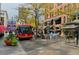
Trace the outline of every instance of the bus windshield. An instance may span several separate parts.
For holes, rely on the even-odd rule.
[[[30,26],[19,26],[18,29],[18,33],[29,34],[33,33],[32,32],[32,27]]]

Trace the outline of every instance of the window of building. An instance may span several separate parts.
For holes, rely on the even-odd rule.
[[[0,25],[3,25],[4,23],[4,17],[1,17],[0,20]]]
[[[58,18],[55,22],[55,24],[61,24],[61,18],[62,17]]]
[[[79,17],[78,18],[79,20]]]
[[[51,30],[55,30],[54,29],[53,25],[52,27],[50,27]]]
[[[53,18],[50,23],[51,23],[52,26],[53,24]]]
[[[4,15],[4,13],[0,13],[0,15]]]
[[[61,29],[58,27],[56,27],[56,29]]]

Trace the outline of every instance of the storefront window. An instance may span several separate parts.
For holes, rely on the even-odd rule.
[[[4,17],[0,17],[0,25],[4,25]]]
[[[50,24],[53,25],[53,20],[51,20]]]
[[[57,24],[61,24],[61,18],[62,17],[58,18],[55,22]]]
[[[59,27],[56,27],[56,29],[59,29]]]

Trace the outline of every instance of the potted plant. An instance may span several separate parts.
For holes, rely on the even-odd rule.
[[[4,39],[5,44],[10,46],[12,42],[10,36],[8,34],[8,38],[7,36],[5,40]]]
[[[14,36],[12,39],[12,45],[15,46],[17,45],[17,41],[18,42],[16,37]]]
[[[11,46],[16,46],[18,41],[17,40],[14,34],[9,34],[4,41],[6,45]]]

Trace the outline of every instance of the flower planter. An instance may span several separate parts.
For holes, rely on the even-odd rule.
[[[12,45],[12,41],[10,40],[6,40],[4,41],[6,45],[11,46]]]
[[[9,34],[4,41],[5,44],[9,46],[16,46],[18,41],[17,42],[17,37],[16,39],[15,35],[11,34]]]

